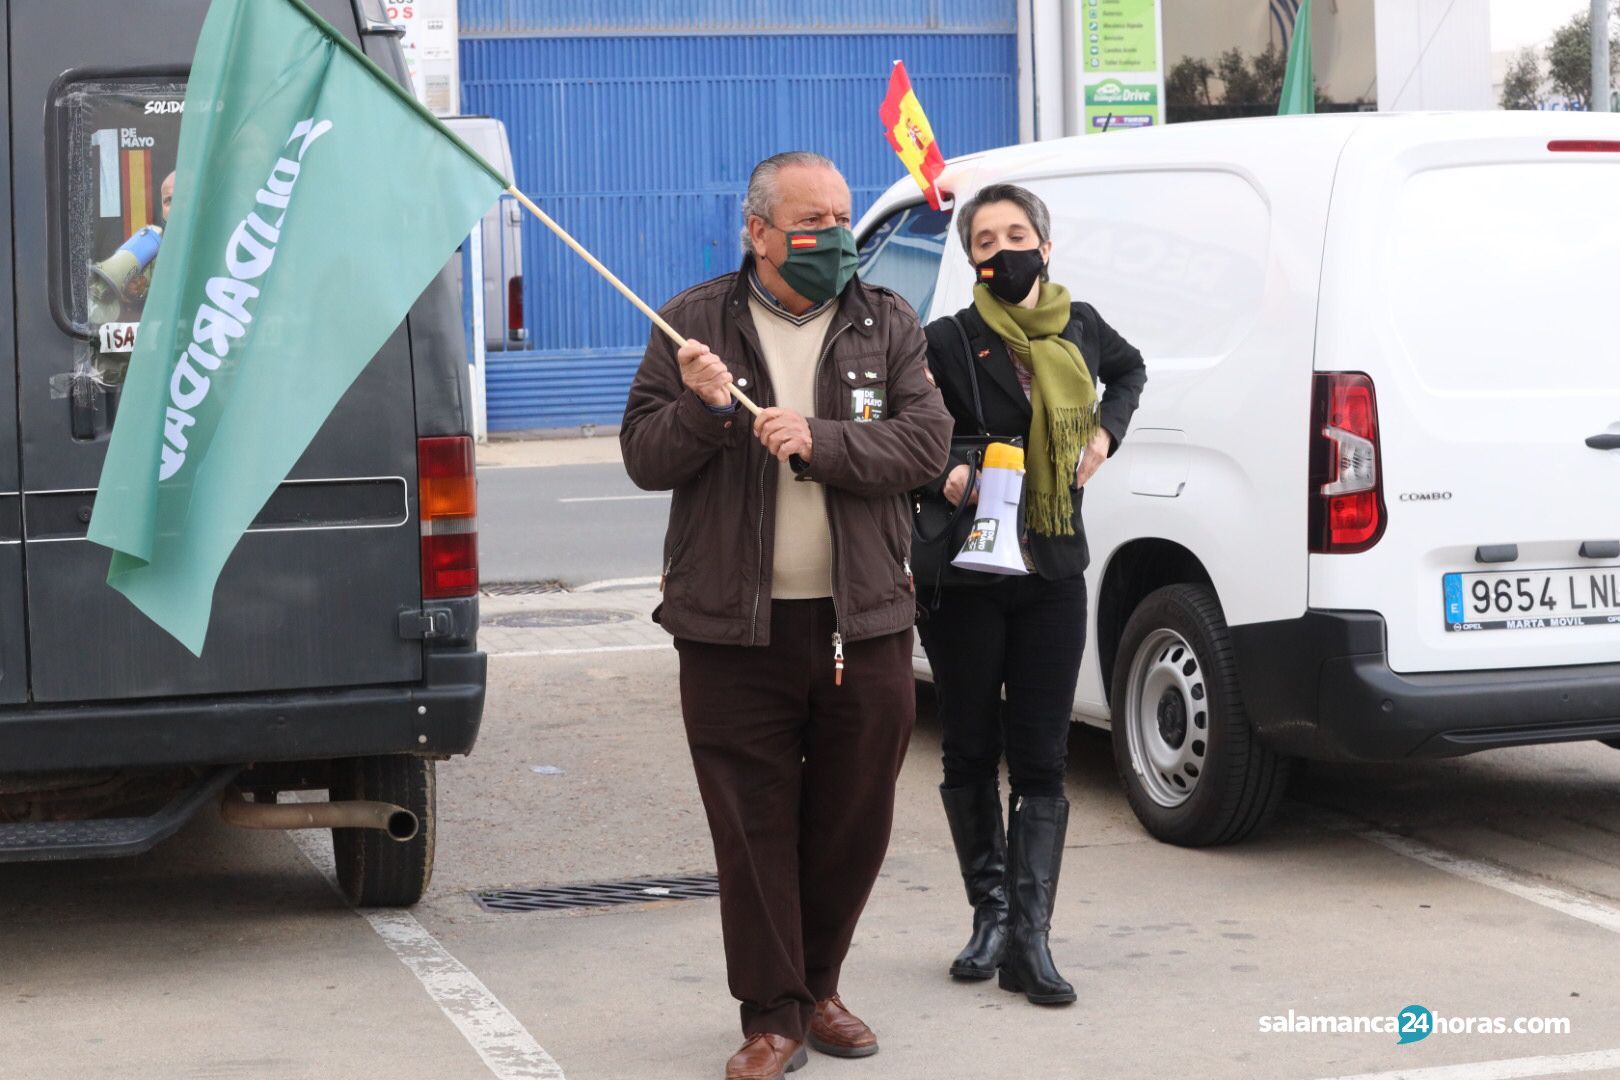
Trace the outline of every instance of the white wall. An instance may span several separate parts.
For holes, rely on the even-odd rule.
[[[1063,30],[1063,0],[1029,0],[1027,18],[1021,36],[1028,38],[1031,57],[1031,76],[1034,95],[1032,122],[1034,141],[1061,138],[1070,133],[1066,128],[1070,104],[1066,96],[1074,77],[1065,71],[1070,61],[1065,45]]]
[[[1379,105],[1380,111],[1441,110],[1476,110],[1493,108],[1489,0],[1376,0],[1376,23]]]

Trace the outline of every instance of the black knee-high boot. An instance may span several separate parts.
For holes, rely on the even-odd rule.
[[[1057,972],[1050,953],[1048,935],[1061,864],[1069,806],[1063,797],[1015,797],[1009,821],[1008,835],[1010,931],[1006,951],[999,969],[1000,988],[1025,993],[1032,1004],[1067,1004],[1077,1000],[1073,987]]]
[[[940,791],[967,895],[974,912],[972,937],[950,966],[951,976],[964,979],[988,979],[995,975],[1005,949],[1008,918],[1006,886],[1006,845],[998,783],[993,780],[987,783],[954,788],[941,785]]]

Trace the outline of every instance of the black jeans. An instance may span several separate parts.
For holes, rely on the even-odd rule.
[[[1032,574],[978,587],[943,589],[939,607],[918,627],[935,679],[942,732],[945,786],[960,787],[996,780],[1004,749],[1013,796],[1061,796],[1071,715],[1086,633],[1086,593],[1084,576],[1051,581]]]

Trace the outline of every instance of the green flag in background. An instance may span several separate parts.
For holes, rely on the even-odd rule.
[[[107,582],[195,654],[202,655],[217,578],[239,539],[311,441],[335,405],[508,182],[472,152],[300,0],[214,0],[203,26],[186,93],[172,213],[131,361],[90,524],[89,539],[114,550]]]
[[[1296,16],[1288,61],[1281,94],[1278,115],[1311,114],[1315,112],[1315,89],[1311,43],[1311,0],[1303,0]]]

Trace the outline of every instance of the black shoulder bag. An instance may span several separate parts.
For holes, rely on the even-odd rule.
[[[990,585],[1001,579],[998,575],[958,569],[950,563],[962,548],[975,521],[971,512],[983,456],[988,445],[997,441],[1022,447],[1023,437],[996,437],[986,431],[977,373],[970,342],[959,318],[948,316],[958,333],[967,370],[979,435],[954,437],[951,446],[953,459],[963,459],[970,467],[969,478],[960,503],[953,506],[943,493],[920,487],[913,492],[912,570],[919,598],[919,615],[938,606],[941,587]]]

